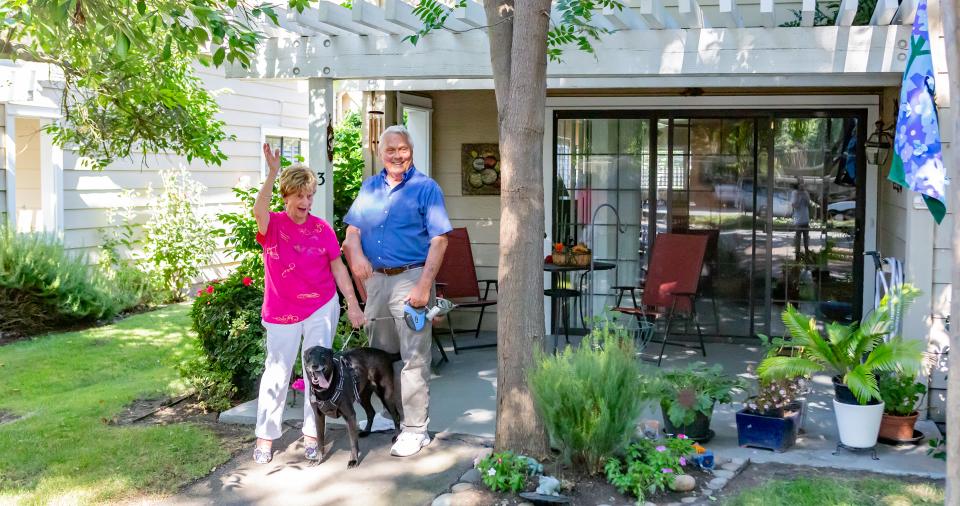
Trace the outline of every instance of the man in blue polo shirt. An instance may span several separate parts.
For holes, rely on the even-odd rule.
[[[400,352],[403,363],[399,378],[403,430],[390,451],[394,456],[411,456],[429,443],[428,418],[432,328],[429,323],[419,333],[412,330],[401,320],[388,317],[402,317],[404,303],[421,308],[434,299],[434,281],[441,264],[447,243],[446,235],[452,228],[446,212],[442,192],[438,184],[413,166],[413,143],[407,128],[392,125],[380,136],[379,153],[385,169],[365,180],[344,221],[348,226],[342,248],[354,275],[363,284],[367,295],[365,313],[371,346],[393,353]]]

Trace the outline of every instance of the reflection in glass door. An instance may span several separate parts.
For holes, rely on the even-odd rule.
[[[644,258],[649,235],[646,229],[649,199],[649,120],[628,118],[559,119],[556,128],[556,176],[554,182],[554,223],[551,241],[572,245],[579,242],[591,244],[594,260],[616,264],[613,270],[592,272],[594,297],[588,297],[591,283],[584,271],[568,273],[560,282],[563,286],[581,291],[579,310],[570,312],[570,328],[580,327],[582,318],[591,313],[583,304],[593,300],[593,315],[602,314],[604,308],[615,304],[613,286],[642,286]],[[617,231],[617,219],[623,231]]]
[[[553,242],[589,242],[594,229],[594,259],[616,263],[615,271],[596,274],[593,314],[615,303],[613,285],[642,286],[646,255],[659,233],[695,233],[709,236],[698,307],[702,327],[708,335],[749,338],[757,334],[783,335],[780,313],[787,303],[826,320],[848,321],[859,318],[864,188],[862,113],[780,113],[745,111],[723,115],[638,112],[585,113],[567,113],[556,122]],[[603,208],[606,203],[616,208],[627,233],[616,233],[616,215]],[[568,286],[585,290],[576,274],[563,281]],[[580,326],[574,314],[571,326]]]

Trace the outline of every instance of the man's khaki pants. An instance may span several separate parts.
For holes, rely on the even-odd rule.
[[[403,320],[403,309],[405,300],[420,278],[422,267],[391,276],[382,273],[374,272],[364,285],[367,296],[364,314],[368,321],[377,318],[388,318],[369,322],[366,328],[371,346],[392,353],[400,352],[402,360],[402,369],[398,363],[394,365],[396,384],[400,385],[402,429],[411,432],[426,433],[428,429],[429,386],[431,358],[432,327],[429,320],[420,332],[412,331]],[[435,293],[431,288],[430,303],[434,302]]]

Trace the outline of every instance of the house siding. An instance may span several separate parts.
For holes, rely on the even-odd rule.
[[[233,187],[258,185],[261,177],[261,127],[307,128],[307,98],[306,82],[266,82],[226,79],[221,71],[199,67],[196,71],[207,89],[214,91],[221,110],[217,117],[225,123],[225,132],[236,139],[221,143],[221,149],[229,158],[220,166],[212,166],[195,160],[188,163],[184,158],[173,156],[149,156],[142,160],[138,153],[133,160],[118,160],[102,171],[95,171],[83,166],[73,152],[64,152],[63,194],[64,212],[64,241],[67,248],[78,253],[95,254],[102,241],[100,229],[108,225],[107,210],[125,204],[122,191],[133,190],[141,194],[131,202],[138,213],[136,223],[141,224],[146,220],[147,200],[144,193],[152,186],[154,193],[162,188],[161,169],[183,166],[190,170],[192,177],[206,187],[201,199],[204,213],[212,218],[219,212],[238,209],[238,202],[232,192]],[[213,261],[204,274],[209,277],[222,276],[233,262],[221,241]]]
[[[461,178],[461,145],[465,143],[498,143],[499,136],[497,124],[496,101],[493,91],[477,91],[443,91],[430,93],[433,103],[433,122],[432,175],[443,190],[449,217],[454,227],[467,227],[470,238],[478,279],[498,279],[500,196],[463,196]],[[483,329],[496,330],[495,306],[484,313]],[[476,317],[457,316],[456,327],[468,328],[475,325]]]
[[[0,103],[0,224],[6,224],[8,219],[7,214],[7,195],[6,152],[7,146],[5,145],[6,131],[6,109],[5,104]]]

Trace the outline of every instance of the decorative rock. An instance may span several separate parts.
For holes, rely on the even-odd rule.
[[[696,479],[692,476],[684,474],[675,476],[673,481],[670,486],[671,490],[679,492],[688,492],[693,490],[696,485]]]
[[[709,482],[707,486],[711,489],[715,490],[719,490],[723,488],[728,482],[727,478],[718,477],[713,479]]]
[[[431,506],[452,506],[454,503],[454,494],[450,493],[446,493],[439,496],[434,499]]]
[[[544,495],[559,495],[560,481],[554,477],[548,476],[539,476],[539,485],[536,490],[536,493]]]
[[[477,469],[474,468],[469,470],[462,475],[460,479],[461,482],[472,483],[478,483],[481,479],[481,475]]]
[[[451,487],[452,493],[457,493],[465,491],[474,489],[474,485],[471,483],[457,483]]]
[[[681,503],[687,504],[691,504],[697,501],[699,498],[695,496],[690,496],[692,497],[685,497],[681,499]]]
[[[431,506],[475,506],[488,505],[489,503],[479,491],[475,490],[469,490],[458,493],[446,493],[434,499]]]
[[[725,469],[726,463],[723,469],[715,470],[713,473],[715,477],[725,478],[728,479],[732,478],[735,474],[734,470],[729,470]]]

